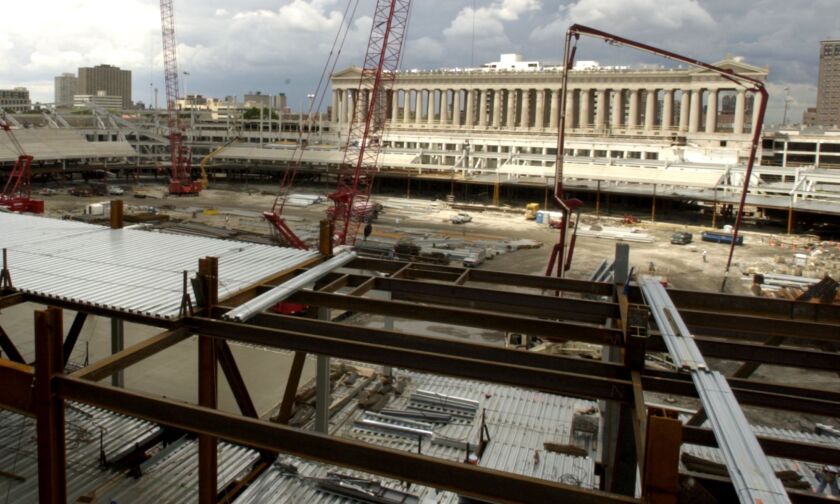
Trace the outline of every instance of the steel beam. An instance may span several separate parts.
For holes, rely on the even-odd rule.
[[[131,313],[104,307],[95,306],[68,300],[56,299],[46,296],[30,293],[24,293],[23,296],[27,302],[57,307],[71,310],[79,312],[83,311],[89,314],[109,318],[114,318],[139,324],[168,329],[175,329],[179,324],[179,322],[167,319],[135,313]]]
[[[319,335],[362,343],[368,343],[424,352],[430,352],[458,357],[491,361],[505,364],[590,375],[613,379],[628,380],[629,375],[623,366],[586,359],[547,354],[504,348],[496,345],[417,335],[389,330],[347,325],[331,322],[274,314],[263,313],[250,320],[254,325],[268,328]]]
[[[54,378],[63,373],[62,342],[63,338],[62,311],[57,308],[48,308],[47,310],[35,312],[35,343],[36,361],[34,389],[37,441],[38,481],[39,500],[41,504],[65,504],[67,500],[66,495],[66,472],[64,402],[61,396],[56,394],[52,386]]]
[[[532,317],[465,308],[422,305],[404,301],[391,301],[309,291],[299,291],[289,299],[304,304],[329,307],[357,312],[378,314],[417,320],[437,320],[451,324],[507,331],[521,332],[550,339],[585,341],[598,344],[616,345],[621,343],[621,330],[584,324],[540,319]],[[393,297],[411,297],[396,294],[392,292]]]
[[[391,291],[394,299],[408,300],[453,306],[463,306],[494,311],[587,322],[602,323],[608,318],[620,318],[618,304],[599,301],[593,301],[479,288],[438,284],[407,280],[377,277],[375,289]]]
[[[836,304],[832,305],[770,298],[673,289],[668,289],[668,294],[681,313],[683,309],[709,311],[724,313],[771,317],[780,319],[799,320],[828,323],[833,322],[840,322],[840,305]]]
[[[549,391],[574,397],[595,398],[622,401],[632,401],[632,387],[629,381],[540,369],[420,351],[367,343],[362,343],[324,336],[277,330],[245,324],[194,317],[187,321],[195,332],[210,336],[270,347],[320,354],[328,352],[331,356],[455,376]]]
[[[11,339],[0,325],[0,348],[10,360],[19,363],[24,364],[26,363],[23,357],[18,350]]]
[[[781,439],[763,436],[757,436],[758,441],[767,456],[771,456],[821,464],[835,464],[840,458],[840,449],[826,445],[819,445],[798,441]],[[713,447],[717,447],[717,442],[711,429],[692,426],[683,426],[683,443]]]
[[[292,364],[290,369],[283,398],[277,416],[271,421],[286,425],[292,416],[292,412],[296,395],[306,358],[306,353],[295,351]]]
[[[116,354],[111,355],[73,373],[72,376],[93,381],[98,381],[145,359],[188,338],[191,334],[183,327],[171,331],[167,331],[151,337],[128,348]]]
[[[24,364],[5,359],[0,358],[0,383],[2,383],[2,387],[0,387],[0,405],[4,407],[26,415],[34,416],[35,412],[35,405],[32,391],[34,383],[34,371],[32,367]]]
[[[0,296],[0,310],[25,302],[25,298],[23,294],[18,292],[14,292]]]
[[[249,417],[257,418],[258,414],[246,385],[237,364],[234,356],[227,341],[218,339],[214,341],[216,343],[215,352],[221,368],[224,373],[229,386],[233,395],[242,414]]]
[[[57,391],[66,399],[82,402],[173,427],[265,450],[285,453],[324,463],[332,464],[451,491],[474,498],[496,502],[572,502],[590,504],[613,502],[639,502],[634,499],[528,477],[488,469],[366,444],[357,441],[325,436],[263,421],[241,417],[219,411],[105,386],[67,377],[55,378]]]
[[[814,340],[840,343],[840,326],[836,323],[827,323],[773,318],[764,316],[740,315],[698,310],[679,309],[680,315],[695,335],[702,335],[712,329],[711,335],[729,339],[728,334],[735,334],[759,341],[764,341],[769,336],[782,336],[806,340]]]
[[[217,447],[218,441],[217,437],[201,432],[198,437],[198,500],[200,504],[213,504],[217,503],[218,483],[218,451]],[[218,394],[216,343],[211,337],[199,331],[198,346],[198,404],[203,407],[211,409],[217,408]],[[214,257],[207,257],[199,260],[199,274],[203,277],[205,289],[204,294],[204,308],[209,312],[218,302],[218,259]]]

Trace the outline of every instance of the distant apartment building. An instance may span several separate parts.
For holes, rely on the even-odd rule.
[[[31,102],[28,89],[24,87],[16,87],[12,89],[0,89],[0,111],[10,111],[19,112],[29,110],[31,107]]]
[[[816,124],[829,127],[834,126],[840,126],[840,40],[827,40],[821,42],[817,103]]]
[[[803,113],[802,121],[802,125],[808,127],[817,126],[817,107],[808,107]]]
[[[72,73],[63,73],[63,74],[54,78],[54,102],[56,107],[73,107],[74,97],[78,92],[78,79],[76,75]]]
[[[244,101],[245,107],[254,107],[256,108],[263,107],[267,108],[271,106],[271,95],[266,94],[262,94],[262,92],[259,91],[255,92],[250,92],[244,95]]]
[[[78,69],[78,88],[77,93],[81,95],[96,96],[100,91],[104,91],[106,96],[117,96],[121,97],[121,108],[130,108],[132,104],[131,100],[132,96],[131,70],[123,70],[117,67],[109,65],[98,65],[93,67],[83,67]]]
[[[119,110],[124,108],[123,103],[123,98],[119,96],[106,95],[104,91],[101,91],[93,95],[82,95],[78,94],[73,96],[73,107],[78,108],[83,108],[91,104],[99,108],[107,110]]]

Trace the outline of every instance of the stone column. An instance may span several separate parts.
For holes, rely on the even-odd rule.
[[[502,107],[502,103],[501,96],[502,92],[499,88],[492,91],[494,95],[493,102],[493,111],[492,126],[495,128],[501,128]]]
[[[595,117],[595,128],[601,130],[605,128],[606,124],[606,115],[608,110],[607,101],[607,93],[606,89],[597,89],[597,107]]]
[[[630,91],[629,102],[629,112],[627,122],[627,126],[631,129],[636,128],[639,124],[639,89],[633,89]]]
[[[679,132],[687,132],[688,130],[689,119],[690,111],[690,98],[691,92],[688,90],[683,90],[681,96],[679,127]]]
[[[423,96],[429,93],[425,90],[421,90],[419,88],[416,92],[416,109],[415,124],[420,125],[422,121],[423,111]]]
[[[410,123],[410,118],[412,99],[412,90],[408,89],[404,91],[404,98],[403,103],[404,101],[403,118],[403,123],[406,124]]]
[[[530,89],[523,89],[522,92],[522,106],[520,116],[520,127],[526,128],[530,128]]]
[[[663,96],[663,105],[661,121],[661,129],[666,132],[670,130],[672,121],[673,111],[673,90],[668,89],[664,91]]]
[[[752,120],[751,122],[752,126],[751,132],[755,132],[757,128],[761,128],[762,125],[758,124],[759,115],[759,111],[761,106],[761,97],[758,93],[752,92],[753,97]]]
[[[565,129],[573,129],[575,125],[574,108],[574,90],[570,89],[566,91],[565,114]]]
[[[560,92],[559,88],[552,91],[551,96],[550,112],[549,125],[549,129],[554,130],[558,129],[559,112]]]
[[[592,128],[591,111],[591,103],[592,101],[590,89],[583,89],[580,91],[579,106],[579,119],[578,124],[580,128]]]
[[[644,129],[646,133],[652,133],[654,129],[656,110],[656,90],[652,89],[647,89],[645,95],[645,120]]]
[[[507,128],[512,130],[515,126],[516,98],[516,90],[507,90],[507,103],[506,112],[507,124]]]
[[[346,109],[347,119],[346,124],[351,124],[354,118],[355,103],[358,98],[356,95],[357,91],[353,90],[350,90],[346,97]]]
[[[733,134],[743,134],[744,130],[745,101],[746,91],[743,89],[738,89],[737,91],[733,125]]]
[[[612,90],[613,107],[612,110],[611,124],[614,129],[619,129],[622,125],[624,111],[623,104],[623,89]]]
[[[481,90],[478,95],[479,103],[479,112],[478,125],[481,127],[487,127],[487,106],[488,90]]]
[[[330,120],[334,123],[338,121],[338,113],[339,91],[334,89],[332,93],[332,105],[331,109]]]
[[[399,112],[399,96],[400,90],[394,89],[392,92],[392,109],[391,120],[392,124],[396,124],[398,122]]]
[[[702,89],[691,90],[691,96],[689,116],[689,133],[694,133],[698,132],[701,112],[701,97]]]
[[[710,89],[707,102],[706,114],[705,133],[715,133],[717,121],[717,89]]]
[[[472,127],[474,124],[474,109],[475,91],[472,89],[468,89],[466,93],[466,110],[465,125],[468,127]]]
[[[453,92],[452,122],[453,126],[461,126],[461,90],[456,88]]]
[[[538,89],[536,92],[535,122],[534,124],[535,128],[541,129],[544,128],[545,102],[545,89]]]
[[[449,97],[449,90],[445,89],[440,89],[440,101],[439,105],[440,113],[440,122],[441,126],[447,125],[449,118],[449,103],[448,105]]]
[[[435,120],[435,98],[436,90],[432,89],[428,91],[427,116],[427,124],[433,124]]]

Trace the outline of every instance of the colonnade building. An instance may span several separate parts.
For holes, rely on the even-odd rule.
[[[735,163],[747,157],[752,130],[757,127],[758,95],[713,72],[698,68],[629,67],[601,67],[592,61],[570,72],[565,106],[569,154],[593,157],[636,157],[644,159],[697,158]],[[412,70],[400,72],[391,91],[384,97],[383,110],[389,120],[386,140],[392,147],[415,148],[442,148],[448,141],[469,140],[473,149],[482,150],[481,143],[526,144],[534,148],[529,153],[545,153],[554,145],[560,116],[562,67],[535,64],[514,66],[507,69],[500,65],[489,64],[477,69]],[[369,90],[358,96],[359,68],[351,67],[332,76],[333,97],[330,118],[336,131],[346,134],[355,101],[369,99]],[[715,65],[764,81],[769,69],[749,65],[737,58],[728,58]],[[614,148],[604,148],[606,137]]]

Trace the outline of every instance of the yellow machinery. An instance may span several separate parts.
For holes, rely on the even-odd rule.
[[[200,169],[200,182],[203,189],[207,189],[209,185],[208,175],[206,170],[206,166],[209,161],[227,147],[233,143],[238,143],[241,139],[236,138],[218,147],[213,150],[201,160],[199,167]]]
[[[526,220],[536,220],[537,213],[540,207],[539,203],[530,203],[526,205],[525,215],[524,215]]]

